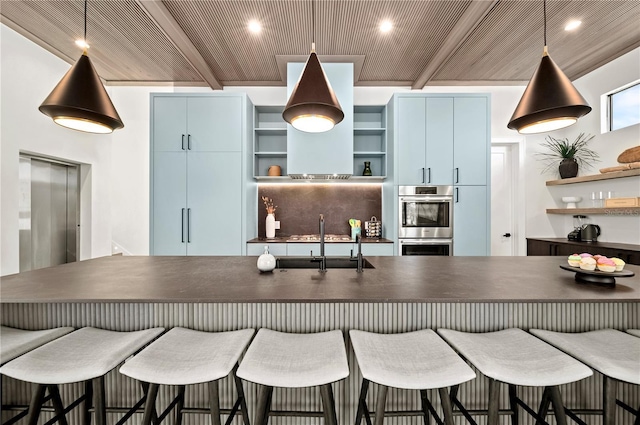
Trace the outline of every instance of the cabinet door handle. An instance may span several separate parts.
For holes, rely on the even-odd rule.
[[[454,170],[455,172],[455,183],[459,183],[459,168],[455,168]]]
[[[187,135],[187,149],[190,150],[191,150],[191,135],[189,135],[191,134]]]
[[[182,150],[185,150],[185,136],[186,135],[182,134],[182,143],[181,141]]]
[[[431,167],[427,168],[428,172],[428,177],[427,182],[430,183],[431,183],[431,168],[429,168]]]
[[[455,188],[455,203],[458,203],[459,201],[459,188]]]
[[[422,171],[422,182],[424,185],[425,181],[425,169],[423,166]]]
[[[184,233],[185,219],[185,208],[182,208],[181,217],[181,242],[184,243],[185,241]]]
[[[191,208],[188,208],[187,211],[187,242],[190,243],[191,243],[190,231],[191,213]]]

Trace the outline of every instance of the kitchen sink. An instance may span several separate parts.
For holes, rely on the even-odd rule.
[[[312,257],[280,257],[276,259],[276,268],[281,269],[319,269],[319,262],[312,262]],[[350,268],[357,269],[357,262],[349,257],[326,257],[326,265],[327,269],[343,269]],[[372,269],[376,268],[367,260],[363,258],[364,268]]]

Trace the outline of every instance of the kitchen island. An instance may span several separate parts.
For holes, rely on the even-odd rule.
[[[32,329],[60,326],[93,326],[117,330],[132,330],[156,326],[182,326],[208,331],[266,327],[286,332],[311,332],[339,329],[344,330],[351,372],[350,377],[334,385],[340,424],[353,423],[361,376],[348,337],[349,328],[379,332],[403,332],[419,329],[444,327],[472,332],[492,331],[510,327],[535,328],[573,332],[607,328],[640,328],[640,266],[626,266],[636,276],[618,279],[614,288],[575,282],[574,273],[560,269],[559,265],[566,264],[566,257],[366,257],[375,268],[359,273],[350,269],[330,269],[325,274],[312,269],[275,270],[269,273],[258,273],[255,257],[107,257],[3,277],[0,284],[3,325]],[[566,404],[575,408],[596,408],[600,406],[601,376],[596,374],[591,378],[562,388]],[[112,389],[110,406],[130,406],[141,393],[135,382],[112,371],[107,381]],[[319,409],[319,396],[314,388],[309,390],[276,392],[274,409],[286,408],[281,403],[286,399],[291,407]],[[481,408],[485,406],[486,380],[482,377],[460,387],[460,398],[469,408]],[[416,392],[390,391],[387,409],[396,410],[418,407],[419,398]],[[5,401],[26,403],[28,386],[6,379]],[[619,387],[619,397],[632,406],[640,405],[640,392],[629,384]],[[188,392],[190,405],[206,406],[206,387],[199,386]],[[541,390],[522,388],[522,398],[530,403],[540,399]],[[245,383],[250,410],[256,405],[257,390],[254,384]],[[231,382],[223,382],[223,404],[230,404],[232,390]],[[618,409],[619,424],[633,423],[629,415]],[[78,387],[70,386],[62,391],[66,400],[78,391]],[[419,423],[413,418],[389,418],[394,423]],[[282,418],[277,423],[307,423],[298,418]],[[208,423],[206,416],[194,415],[191,423]],[[161,404],[172,391],[165,389]],[[117,417],[118,413],[111,413],[109,421]],[[375,399],[375,387],[370,400]]]

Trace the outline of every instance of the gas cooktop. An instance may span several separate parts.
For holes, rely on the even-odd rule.
[[[308,235],[291,235],[288,239],[288,241],[309,242],[320,241],[320,234],[310,234]],[[347,242],[352,240],[349,235],[329,234],[325,234],[325,242],[331,242],[342,241]]]

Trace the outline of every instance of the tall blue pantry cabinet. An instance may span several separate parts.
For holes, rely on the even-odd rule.
[[[151,94],[151,144],[150,255],[241,255],[245,249],[243,225],[246,215],[244,192],[244,159],[247,142],[247,123],[248,99],[244,94],[222,93],[218,94]]]
[[[490,155],[490,94],[450,94],[396,93],[391,100],[387,110],[393,111],[393,136],[396,196],[397,186],[450,185],[454,187],[453,235],[454,255],[461,256],[476,255],[483,256],[490,255]]]

